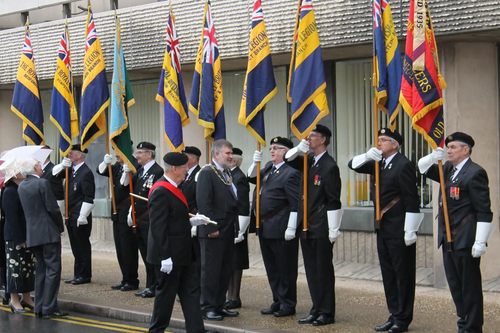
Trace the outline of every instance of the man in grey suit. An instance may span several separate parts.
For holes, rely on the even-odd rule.
[[[64,230],[61,213],[54,194],[51,189],[50,182],[46,179],[40,178],[43,173],[41,163],[32,158],[28,158],[21,162],[21,172],[27,177],[19,186],[19,195],[26,219],[27,247],[32,248],[36,258],[35,314],[40,315],[44,318],[58,317],[62,315],[57,308],[57,297],[59,289],[61,274],[61,239],[60,235]]]

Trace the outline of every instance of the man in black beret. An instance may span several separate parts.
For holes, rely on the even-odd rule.
[[[95,190],[95,181],[94,176],[90,168],[84,162],[88,149],[82,150],[81,145],[77,144],[72,147],[67,157],[64,157],[62,163],[55,165],[52,169],[52,174],[64,180],[66,172],[62,172],[65,167],[71,167],[67,181],[69,185],[68,207],[69,211],[69,219],[65,220],[72,251],[75,259],[74,268],[74,276],[64,281],[66,283],[71,283],[75,285],[87,283],[91,282],[92,273],[91,266],[91,256],[92,252],[91,248],[90,237],[92,226],[92,210],[94,206]]]
[[[204,327],[200,305],[200,278],[199,271],[196,266],[196,261],[190,227],[206,223],[206,216],[200,215],[190,218],[187,201],[182,192],[178,189],[178,185],[184,180],[188,167],[188,158],[184,153],[170,152],[163,157],[165,174],[152,186],[149,196],[150,227],[148,237],[148,249],[147,260],[153,265],[158,281],[154,306],[149,332],[164,332],[170,321],[176,294],[179,295],[181,306],[184,314],[187,332],[204,332]]]
[[[137,161],[140,166],[132,177],[134,194],[147,198],[149,192],[153,185],[163,174],[163,169],[155,162],[155,145],[148,142],[140,142],[137,146],[136,155]],[[149,226],[150,222],[147,202],[140,199],[133,198],[135,207],[135,213],[137,229],[136,234],[138,247],[142,258],[146,267],[146,288],[134,294],[144,298],[155,297],[156,277],[153,266],[147,262],[148,236]],[[130,169],[125,163],[123,166],[123,173],[119,183],[123,186],[129,188],[129,177]],[[129,226],[133,226],[133,220],[131,208],[127,217],[127,222]]]
[[[402,136],[396,131],[392,131],[388,128],[382,128],[378,134],[378,148],[372,147],[367,153],[355,156],[347,166],[358,173],[375,175],[375,161],[379,162],[380,172],[380,210],[388,210],[383,214],[380,224],[380,228],[376,229],[377,237],[377,247],[383,282],[387,305],[390,315],[385,324],[375,327],[375,331],[406,332],[412,321],[415,295],[416,251],[417,231],[423,218],[423,213],[419,213],[419,201],[416,178],[415,165],[404,156],[398,152],[403,140]],[[376,190],[372,188],[372,194]]]
[[[297,235],[297,207],[299,195],[300,172],[284,162],[284,157],[287,151],[293,147],[293,143],[287,138],[277,136],[270,141],[270,151],[271,159],[260,171],[261,180],[260,197],[260,222],[258,234],[263,259],[274,302],[267,308],[261,310],[261,314],[282,317],[294,315],[297,301],[297,292],[296,283],[298,272],[298,253],[299,239]],[[257,163],[262,161],[262,151],[254,151],[253,162],[248,171],[248,176],[251,183],[256,184],[257,168]],[[255,221],[256,209],[256,194],[254,190],[252,205],[252,220]]]
[[[453,242],[453,251],[447,252],[447,246],[442,246],[443,262],[450,291],[457,309],[459,333],[472,332],[481,333],[484,320],[483,305],[482,280],[480,266],[480,258],[486,251],[486,244],[495,227],[492,223],[492,217],[488,176],[482,167],[472,161],[470,156],[475,142],[471,136],[462,132],[455,132],[447,137],[445,141],[447,148],[447,161],[443,166],[449,221]],[[443,159],[445,151],[441,148],[437,148],[430,154],[420,159],[418,165],[421,172],[434,181],[439,182],[439,169],[435,162]],[[443,211],[439,209],[438,247],[447,243],[447,239]]]
[[[308,177],[307,190],[307,202],[308,224],[307,239],[301,239],[301,245],[308,284],[313,305],[308,316],[299,320],[299,324],[312,324],[316,327],[335,323],[335,279],[333,263],[333,244],[340,234],[339,230],[343,212],[340,199],[341,182],[339,169],[335,161],[327,152],[327,147],[330,143],[332,132],[325,126],[317,124],[306,139],[301,141],[298,146],[288,151],[285,156],[285,160],[293,167],[302,172],[304,167],[303,158],[310,148],[314,152],[307,156]],[[298,217],[299,227],[303,224],[304,201],[298,201]],[[300,197],[304,192],[302,180],[299,192]]]

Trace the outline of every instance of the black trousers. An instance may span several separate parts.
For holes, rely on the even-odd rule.
[[[147,247],[148,235],[149,229],[145,228],[141,228],[137,227],[137,231],[135,235],[137,240],[138,247],[140,251],[141,256],[145,265],[147,277],[146,278],[146,288],[148,288],[154,292],[157,284],[157,277],[153,265],[147,261]]]
[[[59,242],[32,247],[36,260],[35,300],[35,307],[34,312],[44,314],[53,314],[56,309],[57,311],[57,298],[60,286],[61,272],[61,243]]]
[[[377,247],[382,276],[387,305],[390,315],[388,321],[400,324],[404,326],[409,326],[413,318],[414,301],[415,297],[416,269],[416,244],[407,247],[403,237],[395,239],[391,238],[384,238],[377,234]]]
[[[262,255],[269,283],[273,296],[273,308],[277,307],[281,310],[295,310],[297,299],[297,284],[296,286],[298,271],[298,252],[299,242],[298,238],[288,241],[284,239],[267,239],[260,236],[259,238]]]
[[[119,221],[113,222],[113,233],[117,258],[122,275],[122,279],[121,283],[127,283],[133,285],[139,285],[138,274],[138,248],[137,239],[133,232],[133,228],[128,226],[126,222],[126,214],[125,217],[125,221],[120,220],[121,215],[119,211]]]
[[[234,238],[230,237],[220,238],[205,238],[199,237],[201,252],[201,308],[202,312],[214,311],[219,312],[223,310],[229,283],[233,270],[233,258]]]
[[[185,319],[186,329],[187,333],[204,333],[204,327],[202,313],[200,307],[200,278],[199,271],[195,262],[187,266],[176,266],[174,262],[172,271],[168,274],[162,273],[159,265],[155,265],[154,269],[157,274],[157,278],[158,282],[149,332],[159,333],[163,333],[169,324],[175,300],[176,294],[178,294]]]
[[[333,264],[333,245],[328,238],[306,239],[301,239],[301,244],[307,281],[313,305],[310,311],[310,315],[318,316],[322,314],[335,318],[335,276]]]
[[[90,236],[92,228],[92,224],[90,223],[86,225],[82,225],[78,227],[72,226],[67,227],[70,243],[73,255],[75,260],[74,263],[74,277],[80,277],[86,279],[92,277],[92,270],[91,266],[92,262],[91,257],[92,252],[90,240]]]
[[[459,319],[457,323],[460,333],[483,333],[482,327],[484,322],[483,305],[482,278],[480,268],[480,258],[473,258],[471,254],[471,248],[455,250],[448,253],[443,245],[443,260],[446,276],[451,294],[454,301]]]

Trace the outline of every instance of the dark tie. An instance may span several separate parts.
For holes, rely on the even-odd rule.
[[[457,170],[457,168],[455,167],[453,167],[452,172],[449,179],[452,180],[454,179],[455,174]]]
[[[141,178],[143,177],[144,173],[144,169],[141,169],[141,170],[138,177]]]
[[[382,169],[385,169],[386,164],[386,160],[384,158],[380,164],[380,168]]]
[[[274,174],[275,173],[277,168],[273,165],[271,172],[271,174]]]
[[[188,171],[185,175],[185,180],[186,182],[189,178],[189,174]]]

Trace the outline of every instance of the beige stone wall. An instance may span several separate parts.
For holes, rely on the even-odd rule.
[[[12,98],[13,90],[0,90],[0,152],[10,149],[13,147],[24,145],[24,141],[22,138],[21,130],[22,128],[22,122],[18,116],[13,113],[10,109]]]

